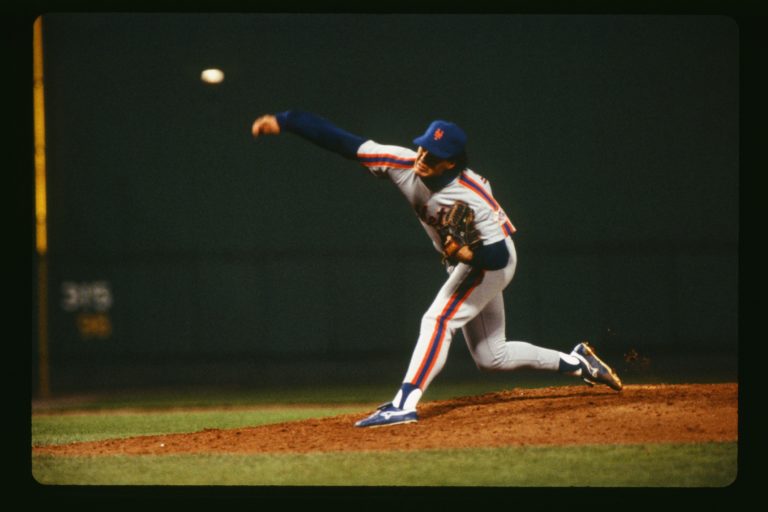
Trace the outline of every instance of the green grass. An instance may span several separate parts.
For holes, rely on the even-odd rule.
[[[708,443],[703,444],[662,444],[615,446],[515,447],[492,449],[434,450],[415,452],[230,455],[123,456],[71,457],[35,456],[32,460],[33,477],[44,484],[92,485],[114,485],[299,486],[455,486],[580,487],[725,487],[736,479],[737,443]]]
[[[735,481],[737,468],[737,442],[727,443],[630,445],[626,446],[512,447],[493,449],[435,450],[412,452],[228,455],[112,456],[77,457],[32,455],[32,477],[46,485],[235,486],[374,486],[631,487],[724,487]],[[388,388],[368,387],[238,393],[217,392],[180,394],[175,392],[134,395],[110,395],[36,405],[31,420],[33,446],[167,433],[199,431],[208,428],[234,428],[356,412],[366,414],[373,404],[388,398]],[[484,393],[483,384],[474,388],[445,386],[428,398],[433,400]],[[253,406],[271,404],[293,404],[289,407],[267,407],[227,408],[223,406]],[[115,411],[123,407],[142,407],[142,411]],[[181,407],[212,407],[198,410],[182,410]]]
[[[177,411],[171,412],[159,411],[135,412],[115,414],[60,414],[32,415],[32,445],[36,446],[147,435],[200,431],[207,428],[227,429],[330,416],[352,412],[366,412],[367,408],[359,407],[295,407],[275,409],[187,411]]]

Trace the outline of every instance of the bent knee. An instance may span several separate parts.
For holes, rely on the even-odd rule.
[[[492,357],[479,357],[474,359],[476,366],[480,371],[489,372],[494,372],[502,370],[504,367],[504,358],[501,356],[494,356]]]

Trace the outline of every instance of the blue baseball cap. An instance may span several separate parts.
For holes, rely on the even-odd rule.
[[[434,120],[429,126],[424,134],[414,139],[413,143],[424,148],[430,153],[435,155],[440,158],[448,160],[459,156],[464,152],[467,139],[466,135],[462,129],[457,125],[448,121],[438,120]]]

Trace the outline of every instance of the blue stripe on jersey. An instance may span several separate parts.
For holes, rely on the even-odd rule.
[[[358,155],[360,162],[367,166],[390,164],[408,166],[412,166],[415,161],[415,158],[402,158],[391,155],[371,155],[367,156],[363,155]]]
[[[498,204],[493,197],[488,194],[483,187],[478,184],[466,176],[467,175],[462,174],[459,179],[460,183],[470,188],[474,191],[478,193],[484,200],[496,210],[500,208]]]

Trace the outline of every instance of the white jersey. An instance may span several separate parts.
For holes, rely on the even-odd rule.
[[[442,242],[436,228],[452,205],[457,201],[463,201],[471,207],[475,214],[475,226],[479,233],[484,246],[500,241],[513,234],[516,230],[492,195],[490,183],[484,178],[470,169],[465,169],[452,181],[440,190],[432,191],[421,180],[413,170],[417,152],[404,147],[389,145],[382,145],[370,140],[360,146],[357,155],[360,162],[374,175],[389,178],[399,189],[413,207],[423,227],[432,240],[437,251],[442,253]]]

